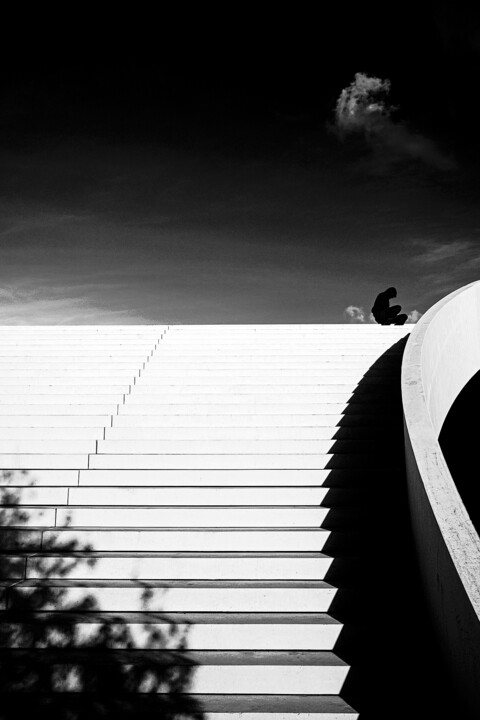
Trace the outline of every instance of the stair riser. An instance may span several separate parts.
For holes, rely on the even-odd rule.
[[[268,508],[260,507],[236,508],[226,507],[194,508],[190,507],[152,508],[77,508],[28,508],[5,508],[2,512],[5,524],[29,527],[41,526],[60,527],[148,527],[152,528],[175,527],[320,527],[328,513],[328,509],[315,507],[308,508]]]
[[[192,414],[136,416],[119,415],[107,420],[105,424],[114,427],[134,427],[138,428],[149,427],[169,428],[180,427],[303,427],[331,427],[343,425],[358,426],[364,426],[368,424],[379,426],[382,422],[377,415],[371,412],[363,412],[353,415],[345,416],[341,413],[297,413],[286,411],[276,414],[227,414],[213,413],[201,415]],[[8,425],[14,425],[14,421],[4,423]],[[0,415],[0,427],[3,422]],[[35,424],[40,424],[35,417]],[[91,424],[98,425],[98,421]]]
[[[119,649],[127,648],[130,640],[139,648],[177,649],[183,640],[187,650],[333,650],[342,629],[341,624],[302,624],[298,623],[286,624],[250,624],[246,623],[228,624],[172,624],[165,623],[133,624],[128,622],[120,624],[107,624],[110,631],[107,647]],[[68,643],[68,647],[86,647],[90,644],[95,645],[95,640],[107,625],[93,622],[74,623],[74,636],[70,638],[70,625],[66,626],[66,632],[62,632],[61,626],[49,627],[44,625],[40,634],[40,640],[36,639],[39,634],[35,627],[24,623],[0,623],[0,647],[37,648],[63,647]],[[8,643],[1,644],[1,639],[8,639]]]
[[[378,468],[378,458],[368,454],[360,454],[347,456],[327,454],[285,454],[279,455],[273,454],[228,454],[218,455],[214,454],[164,455],[90,455],[88,467],[92,469],[163,469],[167,470],[210,469],[240,470],[245,469],[308,469],[317,470],[328,469],[334,463],[336,468]],[[74,459],[70,456],[30,456],[35,459],[30,461],[27,455],[10,455],[8,464],[4,462],[4,467],[29,467],[26,463],[31,462],[30,467],[76,467],[87,468],[87,459],[82,458]],[[0,463],[5,456],[0,456]],[[42,465],[36,465],[36,461]]]
[[[48,531],[40,532],[34,532],[24,539],[24,544],[37,545],[37,549],[47,549],[61,548],[71,543],[81,547],[88,545],[95,551],[123,551],[146,552],[150,551],[233,552],[321,552],[331,532],[321,530],[309,531],[290,531],[286,529],[279,531],[237,531],[230,529],[224,531],[206,530],[192,532],[187,530],[155,531],[140,530],[124,531],[115,529],[115,531],[90,531],[86,530],[68,531]],[[17,543],[22,546],[22,537]]]
[[[200,403],[179,402],[135,405],[135,403],[128,403],[119,406],[119,416],[145,416],[206,415],[231,415],[235,416],[244,415],[254,416],[259,415],[293,415],[297,414],[320,415],[341,415],[347,412],[354,413],[367,414],[367,410],[373,413],[380,411],[387,412],[391,410],[390,405],[385,401],[375,403],[357,402],[353,403],[332,401],[317,401],[313,400],[308,402],[280,402],[249,404],[245,402],[231,403],[210,402]],[[79,405],[72,407],[72,414],[82,414],[81,410],[85,407],[85,414],[116,412],[116,410],[105,406]],[[57,406],[51,405],[38,407],[38,414],[47,414],[56,410]],[[21,415],[27,406],[18,406],[16,414]],[[66,406],[58,405],[58,413],[62,415],[61,410],[66,410]],[[37,406],[31,406],[35,414]],[[45,412],[39,412],[44,408]],[[5,409],[5,415],[9,410]]]
[[[129,557],[101,557],[96,559],[93,566],[88,565],[83,559],[71,560],[58,557],[26,558],[26,578],[47,578],[119,579],[240,580],[323,580],[332,562],[330,558],[286,557],[229,557],[227,561],[219,557],[208,558],[202,557],[168,557],[152,558],[139,556]],[[20,563],[12,571],[12,563],[6,562],[0,575],[7,578],[21,578]]]
[[[259,507],[237,508],[224,507],[196,508],[127,508],[101,509],[87,508],[57,509],[57,526],[110,527],[177,527],[181,526],[192,527],[299,527],[319,527],[329,513],[327,509],[318,507],[304,508],[271,508]]]
[[[78,416],[52,413],[47,413],[43,416],[39,415],[32,416],[27,413],[23,415],[0,415],[0,428],[14,428],[31,427],[40,428],[45,427],[52,428],[56,427],[63,428],[72,428],[76,427],[87,428],[102,428],[106,425],[111,425],[112,419],[111,414],[106,413],[98,415],[93,415],[86,412]]]
[[[276,505],[280,506],[303,505],[318,505],[322,504],[328,491],[326,488],[221,488],[126,488],[118,488],[113,495],[109,488],[69,488],[36,488],[8,487],[0,496],[4,504],[17,505],[65,505],[74,506],[81,505],[120,506],[124,505],[135,506],[169,506],[202,505],[206,506],[251,505]]]
[[[278,455],[293,453],[311,454],[316,453],[328,454],[333,452],[337,453],[374,452],[378,445],[377,438],[371,437],[370,442],[364,441],[332,440],[299,440],[295,439],[263,440],[163,440],[100,440],[96,450],[98,454],[190,454],[229,454],[242,453],[251,454],[270,453]],[[88,449],[92,444],[85,443],[71,444],[71,450],[68,450],[69,444],[60,442],[60,453],[64,447],[66,452],[86,452],[83,448],[87,447],[87,452],[96,452]],[[32,453],[41,451],[40,443],[32,444]],[[17,445],[13,451],[11,444],[3,452],[23,451]],[[6,443],[0,442],[0,450]],[[48,445],[45,452],[50,452]]]
[[[183,428],[134,428],[106,427],[105,432],[105,440],[120,441],[165,442],[169,441],[184,442],[212,442],[216,443],[230,441],[238,442],[249,441],[253,442],[274,441],[295,441],[310,442],[329,441],[342,442],[349,440],[353,443],[365,445],[367,441],[376,441],[378,447],[379,439],[383,440],[389,437],[389,431],[384,428],[358,428],[353,429],[335,427],[285,427],[267,427],[261,428],[245,427],[227,428],[217,427]],[[98,432],[93,430],[90,437],[98,437]],[[24,437],[28,439],[28,430]],[[65,433],[73,431],[69,429]]]
[[[218,505],[318,505],[323,502],[328,490],[323,488],[254,488],[247,488],[149,488],[145,489],[137,488],[118,488],[113,495],[110,489],[71,488],[69,494],[69,505],[129,505],[133,507],[139,505],[209,505],[213,506]],[[43,492],[38,488],[37,493]]]
[[[131,486],[136,484],[140,486],[216,486],[271,486],[275,487],[292,486],[328,486],[340,471],[312,469],[272,470],[234,470],[230,469],[204,470],[192,469],[194,470],[80,470],[79,486]],[[364,471],[356,470],[344,471],[347,483],[356,486],[376,476],[381,480],[385,474],[368,468]],[[63,471],[36,471],[35,476],[44,484],[55,484],[49,482],[50,473]],[[76,476],[68,479],[77,486]],[[17,475],[14,481],[17,485]]]
[[[281,687],[283,693],[292,695],[331,694],[339,694],[348,672],[348,666],[301,666],[237,665],[201,665],[193,668],[189,676],[188,693],[252,695],[250,694],[276,695]],[[74,663],[62,664],[58,662],[51,667],[52,688],[54,692],[68,692],[75,693],[84,691],[82,666]],[[171,693],[171,683],[168,681],[152,691],[159,693]],[[152,687],[147,678],[138,688],[139,693],[151,693]],[[126,671],[133,666],[128,663],[122,663]]]
[[[373,479],[380,481],[385,477],[385,471],[366,468],[365,470],[354,469],[338,470],[301,469],[253,470],[216,469],[210,470],[107,470],[65,470],[37,469],[29,471],[15,470],[0,472],[0,480],[4,486],[33,486],[37,487],[52,486],[74,487],[79,485],[86,487],[119,486],[136,486],[163,487],[167,486],[214,487],[268,486],[278,487],[287,486],[347,486],[357,486]],[[390,467],[389,477],[395,472]]]
[[[191,587],[193,588],[143,588],[101,587],[95,588],[67,587],[65,588],[51,588],[46,597],[41,594],[41,609],[47,611],[55,611],[77,607],[83,604],[87,598],[93,601],[99,610],[114,612],[139,612],[147,610],[151,612],[290,612],[328,612],[336,592],[335,588],[322,588],[288,589],[284,587],[272,588],[228,588],[222,589]],[[17,587],[13,596],[10,592],[8,597],[9,607],[15,607],[15,595],[24,601],[40,596],[38,589]]]

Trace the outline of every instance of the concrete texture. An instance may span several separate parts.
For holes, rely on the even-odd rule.
[[[480,713],[480,686],[478,682],[478,669],[480,665],[480,540],[471,522],[443,457],[438,439],[444,419],[460,391],[480,367],[480,283],[474,283],[451,294],[431,308],[417,324],[407,344],[402,369],[402,392],[404,409],[407,473],[412,519],[425,588],[429,598],[432,616],[450,669],[469,717],[478,717]]]

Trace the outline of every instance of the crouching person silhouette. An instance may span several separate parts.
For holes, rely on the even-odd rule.
[[[396,288],[391,287],[378,295],[373,306],[371,311],[373,316],[377,323],[384,325],[388,325],[392,324],[397,325],[404,325],[407,319],[407,314],[400,314],[401,309],[400,305],[389,306],[390,299],[395,298],[397,294]]]

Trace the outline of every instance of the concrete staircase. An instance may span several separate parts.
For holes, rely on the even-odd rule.
[[[20,327],[0,328],[0,485],[1,601],[4,609],[0,624],[0,688],[5,708],[12,701],[12,715],[29,702],[60,717],[131,716],[217,720],[337,720],[359,716],[340,696],[350,666],[334,652],[343,625],[328,612],[338,589],[327,580],[336,558],[327,550],[334,535],[348,545],[362,518],[348,509],[362,491],[362,478],[372,470],[382,431],[374,414],[380,385],[383,410],[397,389],[379,357],[408,332],[408,328],[346,325],[269,325],[263,326]]]

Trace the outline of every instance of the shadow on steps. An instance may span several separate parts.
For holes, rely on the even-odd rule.
[[[17,485],[33,485],[25,471],[3,471],[1,475],[0,500],[0,525],[4,542],[0,549],[0,577],[5,609],[0,614],[0,719],[7,720],[33,716],[53,720],[95,720],[102,718],[156,717],[168,720],[204,720],[204,715],[194,697],[188,695],[196,663],[188,661],[188,631],[180,633],[167,615],[155,612],[154,623],[150,624],[148,583],[140,583],[144,634],[141,644],[137,643],[128,623],[128,615],[101,613],[95,598],[86,587],[73,602],[67,595],[67,587],[62,587],[62,581],[78,564],[95,564],[95,559],[76,558],[73,553],[92,550],[74,540],[56,548],[58,563],[49,565],[37,556],[38,574],[42,582],[24,583],[25,555],[35,555],[38,548],[28,551],[28,539],[34,539],[35,531],[24,528],[32,519],[27,508],[19,506]],[[93,630],[86,638],[79,630],[78,618],[91,622]],[[18,531],[27,544],[18,556],[13,555],[20,550],[14,536]],[[159,624],[166,629],[162,633],[158,629]]]
[[[345,624],[335,648],[339,656],[351,665],[341,696],[360,712],[360,720],[379,720],[458,717],[459,701],[453,696],[448,678],[438,660],[438,654],[418,574],[410,524],[405,475],[400,375],[403,350],[406,342],[405,338],[396,343],[375,362],[355,390],[355,411],[350,413],[353,402],[344,414],[337,438],[376,443],[377,453],[366,451],[373,462],[368,471],[361,463],[361,474],[356,472],[358,455],[353,455],[350,477],[347,456],[343,458],[342,470],[334,470],[331,487],[345,489],[336,498],[334,489],[328,493],[324,504],[333,507],[324,526],[333,530],[324,551],[335,558],[325,580],[339,588],[329,613]],[[358,406],[368,381],[368,400],[361,423],[356,423]],[[379,370],[389,385],[372,383]],[[352,490],[348,514],[345,507],[345,491]],[[338,468],[339,455],[331,460],[330,468]],[[334,454],[342,450],[340,442],[331,449]]]

